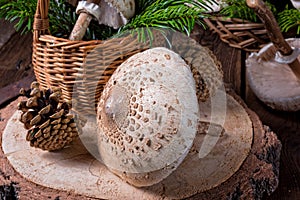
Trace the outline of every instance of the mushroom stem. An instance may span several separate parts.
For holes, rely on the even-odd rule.
[[[73,29],[70,35],[69,39],[72,40],[81,40],[85,34],[86,31],[88,26],[89,26],[91,19],[92,21],[92,16],[90,14],[83,12],[82,11],[79,16]]]
[[[259,0],[246,0],[247,5],[254,10],[264,24],[265,27],[267,31],[269,37],[271,41],[277,50],[284,56],[290,56],[293,52],[293,50],[291,46],[287,43],[282,34],[278,24],[272,12],[266,5],[263,1]],[[298,59],[296,58],[295,60],[288,64],[291,69],[297,78],[300,80],[300,64]]]
[[[89,25],[93,17],[93,15],[92,14],[87,12],[88,11],[82,11],[79,16],[69,37],[70,40],[81,40],[84,36]],[[97,5],[99,5],[101,0],[87,0],[87,3],[93,3]]]

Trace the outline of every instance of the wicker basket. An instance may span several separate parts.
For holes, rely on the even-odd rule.
[[[34,21],[33,52],[32,59],[34,71],[37,80],[40,84],[42,88],[48,88],[54,86],[59,86],[62,90],[64,100],[73,100],[72,98],[76,95],[76,108],[88,113],[94,114],[96,101],[99,97],[104,86],[116,68],[127,58],[143,49],[135,38],[129,35],[126,37],[112,39],[104,41],[95,40],[91,41],[71,41],[67,39],[58,38],[50,35],[48,16],[49,0],[38,0],[37,8]],[[97,47],[102,49],[97,54],[93,54],[92,58],[93,62],[86,63],[86,59],[90,52]],[[96,88],[89,86],[97,84]],[[76,85],[76,89],[74,91],[74,85]]]
[[[264,45],[270,42],[265,28],[263,23],[255,23],[245,20],[234,18],[228,18],[217,16],[209,18],[204,19],[204,20],[211,30],[217,33],[222,41],[228,44],[232,47],[240,49],[251,52],[255,52],[260,50]]]

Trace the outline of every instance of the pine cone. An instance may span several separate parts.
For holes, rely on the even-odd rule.
[[[22,110],[20,121],[24,124],[24,128],[28,130],[26,140],[30,142],[30,146],[36,147],[41,149],[50,151],[57,150],[61,149],[70,144],[73,140],[77,138],[85,122],[81,120],[77,120],[77,116],[69,113],[69,111],[71,108],[71,104],[63,101],[61,99],[62,92],[60,88],[53,87],[53,88],[46,90],[40,90],[38,82],[33,82],[31,85],[31,89],[28,91],[22,88],[20,91],[21,95],[28,97],[26,101],[19,102],[18,106],[18,110]]]

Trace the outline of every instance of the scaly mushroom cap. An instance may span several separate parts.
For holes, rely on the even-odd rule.
[[[101,11],[99,19],[99,23],[102,24],[108,25],[116,29],[127,23],[130,18],[134,16],[135,12],[135,1],[133,0],[121,0],[123,1],[117,0],[101,0],[100,5]]]
[[[134,16],[135,12],[135,1],[133,0],[101,0],[99,4],[86,1],[79,1],[76,9],[76,13],[78,14],[82,12],[88,13],[91,15],[101,24],[107,25],[116,29],[126,24],[130,18]]]
[[[104,164],[112,171],[117,174],[131,174],[126,181],[136,186],[146,186],[154,184],[160,181],[174,171],[186,156],[192,145],[197,130],[198,112],[198,103],[195,88],[195,82],[191,71],[189,67],[179,55],[165,48],[159,47],[136,54],[123,63],[114,73],[108,82],[104,89],[98,105],[97,119],[98,121],[98,146],[100,155]],[[157,176],[151,176],[151,173],[157,174]],[[144,180],[138,180],[137,176]]]
[[[247,78],[250,86],[253,91],[258,98],[271,108],[279,110],[288,111],[296,111],[300,110],[300,82],[293,73],[289,66],[287,64],[283,64],[277,63],[274,59],[276,51],[273,44],[269,44],[260,50],[258,54],[253,54],[248,58],[246,62],[247,68]],[[300,47],[300,39],[288,39],[287,42],[291,44],[291,46]]]

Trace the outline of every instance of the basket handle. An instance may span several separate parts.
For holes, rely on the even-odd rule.
[[[36,42],[37,42],[40,36],[40,35],[49,34],[50,34],[49,27],[49,23],[48,14],[49,4],[50,0],[38,0],[37,3],[36,14],[35,12],[33,27],[33,41]]]

